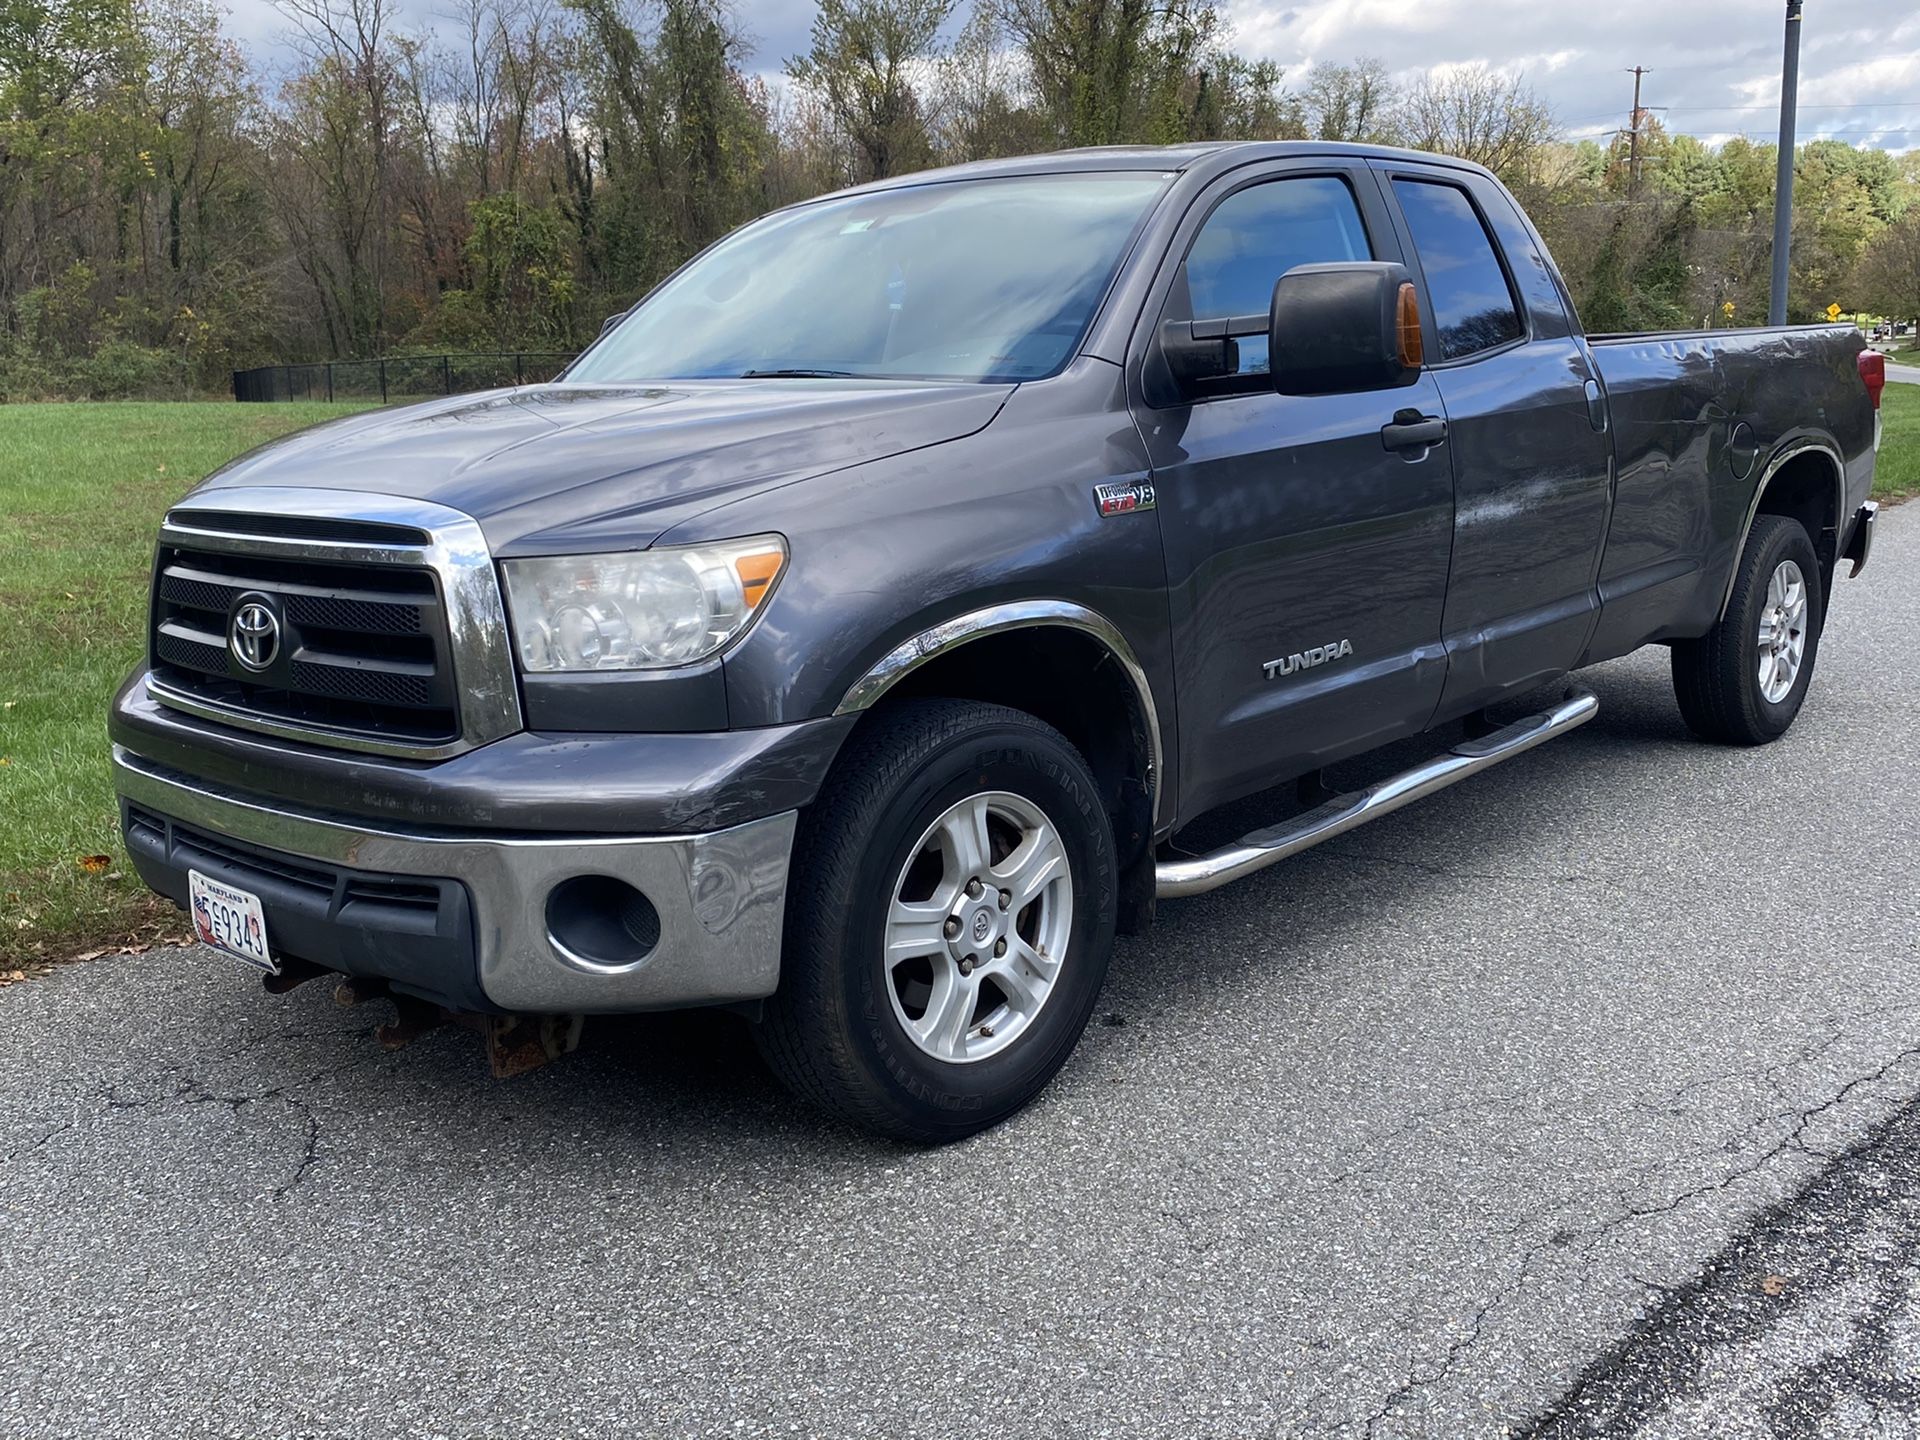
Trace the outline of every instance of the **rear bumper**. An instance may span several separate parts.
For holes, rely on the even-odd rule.
[[[1877,502],[1868,501],[1861,507],[1854,519],[1842,558],[1852,563],[1849,578],[1858,576],[1867,564],[1871,551],[1878,508]]]
[[[705,833],[639,837],[600,835],[534,836],[410,827],[340,817],[225,793],[115,745],[111,764],[130,855],[149,886],[183,902],[191,868],[260,895],[275,950],[351,974],[374,975],[453,1008],[530,1012],[622,1012],[752,999],[770,995],[777,984],[788,864],[797,815],[791,810]],[[657,938],[635,959],[599,964],[572,950],[552,933],[568,921],[568,891],[554,900],[556,888],[581,876],[611,877],[641,892],[657,915]]]

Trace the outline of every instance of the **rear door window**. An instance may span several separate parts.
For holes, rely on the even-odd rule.
[[[1401,178],[1393,186],[1419,258],[1445,360],[1459,359],[1509,344],[1523,337],[1524,329],[1512,290],[1489,233],[1465,191],[1451,184]]]

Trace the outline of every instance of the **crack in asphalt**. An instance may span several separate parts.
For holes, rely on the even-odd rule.
[[[1517,1274],[1475,1311],[1466,1333],[1453,1339],[1435,1366],[1426,1374],[1412,1373],[1366,1417],[1364,1433],[1368,1440],[1372,1440],[1381,1424],[1415,1396],[1440,1384],[1452,1375],[1463,1358],[1479,1342],[1488,1317],[1518,1294],[1532,1276],[1532,1264],[1551,1241],[1531,1248],[1523,1255]]]
[[[320,1158],[321,1123],[315,1107],[297,1092],[337,1076],[390,1059],[383,1053],[357,1056],[338,1065],[320,1068],[261,1089],[225,1094],[210,1088],[196,1077],[264,1043],[352,1035],[371,1036],[373,1027],[360,1026],[309,1031],[289,1030],[251,1036],[221,1054],[165,1064],[154,1071],[154,1078],[174,1077],[177,1083],[164,1093],[134,1096],[122,1095],[118,1084],[109,1081],[94,1088],[93,1097],[110,1113],[170,1113],[186,1107],[211,1104],[225,1106],[230,1114],[237,1115],[243,1108],[273,1100],[303,1119],[306,1131],[303,1153],[291,1174],[273,1189],[274,1199],[283,1199],[301,1185]],[[82,1117],[75,1116],[0,1157],[0,1165],[16,1162],[79,1128]]]
[[[1430,861],[1343,847],[1323,846],[1320,850],[1325,857],[1407,870],[1436,877],[1482,881],[1550,885],[1578,884],[1611,889],[1631,890],[1638,886],[1671,885],[1671,877],[1644,871],[1626,871],[1618,875],[1591,875],[1578,872],[1560,873],[1529,870],[1474,870],[1450,861]]]
[[[1739,1145],[1769,1124],[1794,1118],[1794,1128],[1751,1162],[1655,1204],[1634,1204],[1619,1194],[1624,1210],[1581,1229],[1559,1228],[1523,1253],[1516,1274],[1476,1310],[1465,1334],[1456,1336],[1427,1371],[1413,1370],[1365,1419],[1364,1434],[1371,1440],[1386,1421],[1413,1398],[1445,1382],[1456,1371],[1463,1357],[1478,1344],[1490,1315],[1513,1299],[1531,1277],[1533,1264],[1546,1250],[1575,1247],[1583,1267],[1605,1235],[1637,1221],[1672,1213],[1692,1201],[1725,1191],[1762,1171],[1785,1154],[1796,1153],[1829,1161],[1828,1166],[1792,1199],[1765,1210],[1742,1231],[1745,1235],[1780,1219],[1803,1196],[1877,1144],[1895,1122],[1907,1116],[1920,1137],[1920,1097],[1908,1098],[1893,1118],[1882,1122],[1868,1139],[1837,1156],[1802,1143],[1808,1128],[1863,1087],[1884,1081],[1900,1064],[1920,1057],[1920,1045],[1900,1050],[1873,1072],[1850,1079],[1831,1096],[1815,1104],[1772,1113],[1750,1123],[1741,1136],[1701,1156],[1737,1152]],[[1920,1405],[1920,1379],[1904,1389],[1897,1381],[1868,1386],[1860,1378],[1868,1371],[1859,1364],[1833,1357],[1806,1372],[1799,1411],[1783,1398],[1783,1414],[1816,1408],[1811,1397],[1826,1396],[1828,1406],[1843,1393]],[[1787,1093],[1781,1077],[1796,1065],[1811,1063],[1846,1036],[1846,1021],[1920,1010],[1920,1005],[1900,1005],[1826,1019],[1830,1033],[1822,1040],[1799,1048],[1791,1058],[1771,1064],[1761,1073],[1782,1099]],[[1725,1248],[1700,1276],[1682,1286],[1671,1286],[1629,1277],[1662,1297],[1660,1312],[1690,1303],[1729,1252]],[[1881,1335],[1881,1354],[1891,1355],[1891,1342],[1883,1336],[1897,1299],[1902,1266],[1895,1263],[1884,1271],[1876,1334]],[[1440,1107],[1434,1116],[1511,1102],[1514,1097],[1504,1096]],[[1538,1419],[1524,1434],[1546,1440],[1561,1440],[1563,1431],[1549,1432]],[[1778,1429],[1781,1440],[1818,1440],[1816,1430]],[[1920,1238],[1910,1238],[1902,1250],[1908,1260],[1920,1249]],[[1621,1433],[1614,1429],[1567,1431],[1565,1436]],[[1393,1135],[1406,1134],[1418,1114],[1394,1128]],[[1510,1232],[1516,1237],[1536,1222],[1527,1220]],[[1353,1169],[1328,1184],[1336,1184],[1361,1171]],[[1697,1083],[1676,1089],[1676,1097]],[[1547,1213],[1558,1216],[1569,1206]]]
[[[1769,1435],[1785,1440],[1811,1440],[1831,1432],[1834,1412],[1844,1399],[1863,1401],[1896,1415],[1920,1412],[1920,1374],[1893,1332],[1903,1307],[1914,1304],[1911,1288],[1920,1242],[1920,1096],[1910,1099],[1796,1192],[1757,1215],[1693,1279],[1665,1291],[1661,1303],[1608,1352],[1594,1360],[1561,1397],[1515,1432],[1527,1440],[1631,1436],[1651,1421],[1695,1403],[1725,1416],[1727,1375],[1755,1403]],[[1793,1326],[1817,1327],[1819,1302],[1845,1298],[1849,1286],[1866,1299],[1845,1315],[1840,1340],[1813,1359],[1783,1365],[1760,1356],[1760,1374],[1740,1376],[1741,1351]]]

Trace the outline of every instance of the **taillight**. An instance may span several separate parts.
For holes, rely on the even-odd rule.
[[[1857,358],[1858,371],[1876,410],[1880,408],[1882,395],[1886,383],[1885,356],[1878,351],[1864,350]]]

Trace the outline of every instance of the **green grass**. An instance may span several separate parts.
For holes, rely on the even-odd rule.
[[[84,949],[140,942],[172,929],[171,910],[154,902],[132,874],[120,845],[107,769],[105,711],[114,689],[141,658],[149,570],[158,522],[165,509],[205,474],[258,443],[363,406],[318,404],[241,405],[210,403],[0,405],[0,978],[9,969]],[[107,856],[104,871],[83,862]]]
[[[1876,471],[1874,496],[1887,499],[1903,498],[1920,493],[1920,385],[1889,382],[1885,388],[1882,401],[1883,435]]]

